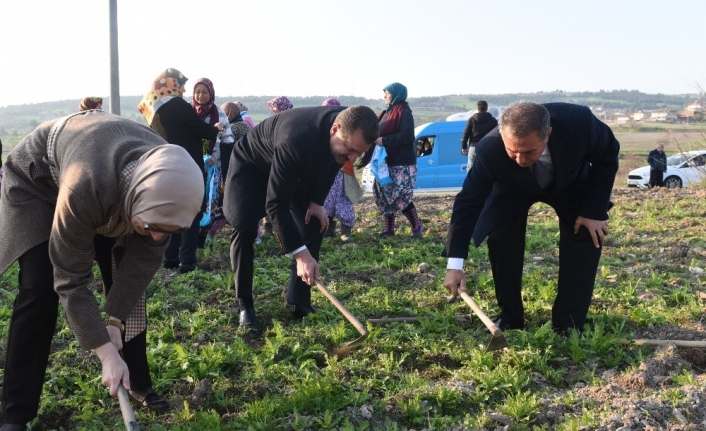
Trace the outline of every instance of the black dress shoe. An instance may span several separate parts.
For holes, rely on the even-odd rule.
[[[317,310],[313,305],[309,304],[291,304],[287,303],[288,307],[293,307],[293,312],[295,320],[300,320],[312,313],[318,312]]]
[[[163,267],[167,269],[175,269],[179,267],[180,262],[178,258],[165,258],[163,261]]]
[[[197,265],[195,264],[179,264],[179,271],[181,274],[185,274],[186,273],[191,272],[197,269]]]
[[[165,413],[169,411],[170,407],[167,401],[153,390],[151,387],[145,390],[140,390],[132,389],[128,391],[129,394],[132,399],[142,406],[156,413]]]
[[[519,330],[524,330],[525,328],[524,323],[518,324],[512,324],[508,322],[503,320],[502,318],[498,317],[498,318],[494,320],[495,325],[502,331],[510,330],[514,329]]]
[[[239,322],[239,326],[252,336],[258,336],[262,334],[262,328],[259,323],[257,319],[255,314],[254,309],[244,309],[240,311]]]
[[[0,427],[0,431],[25,431],[26,429],[26,425],[22,424],[2,424]]]

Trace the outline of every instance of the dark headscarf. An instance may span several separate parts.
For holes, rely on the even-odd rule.
[[[217,107],[214,102],[215,100],[215,93],[212,81],[206,78],[198,78],[194,84],[194,91],[195,93],[196,87],[199,83],[203,84],[208,88],[210,96],[208,102],[205,104],[198,104],[192,94],[192,106],[199,117],[204,120],[210,115],[209,125],[215,125],[219,120],[219,115]]]
[[[97,109],[99,105],[102,105],[103,99],[100,97],[86,97],[81,100],[79,107],[79,111],[84,111],[93,109]]]
[[[403,85],[399,83],[395,82],[384,87],[383,90],[389,92],[392,96],[392,100],[390,104],[386,106],[385,111],[389,110],[396,105],[405,102],[407,98],[407,88]]]

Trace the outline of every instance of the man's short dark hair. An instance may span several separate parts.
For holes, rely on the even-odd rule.
[[[372,144],[379,136],[379,124],[377,116],[371,108],[361,105],[349,107],[340,112],[336,118],[335,122],[341,126],[342,133],[349,135],[355,133],[359,128],[362,132],[365,143]]]
[[[501,135],[505,134],[513,136],[517,138],[523,138],[535,132],[540,139],[545,139],[548,135],[551,126],[550,119],[550,113],[543,105],[532,102],[523,102],[514,103],[510,105],[502,112],[499,123],[499,128]]]
[[[477,102],[477,110],[480,112],[486,112],[488,109],[488,105],[487,101],[484,101],[482,100]]]

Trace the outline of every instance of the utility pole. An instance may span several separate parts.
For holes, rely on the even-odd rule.
[[[117,6],[117,0],[109,0],[110,41],[110,112],[116,115],[120,115],[120,102],[119,79],[119,67],[118,44]]]

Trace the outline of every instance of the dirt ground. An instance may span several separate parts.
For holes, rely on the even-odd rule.
[[[566,417],[581,417],[585,404],[602,405],[605,413],[598,421],[600,425],[593,429],[609,431],[655,430],[706,430],[706,349],[679,347],[670,344],[655,348],[654,355],[644,360],[637,370],[626,373],[612,369],[601,371],[598,376],[599,384],[579,384],[567,391],[545,395],[540,399],[541,410],[537,415],[536,425],[553,429],[559,425],[566,426]],[[415,198],[417,207],[426,229],[444,232],[447,227],[455,193],[443,195],[426,195]],[[690,327],[677,327],[670,325],[652,325],[638,330],[634,338],[658,339],[706,340],[706,325],[701,321]],[[661,191],[650,192],[622,187],[614,189],[613,200],[618,203],[622,200],[631,201],[631,205],[645,199],[654,199],[653,193],[675,193],[700,199],[706,198],[706,191],[697,189],[673,191]],[[670,400],[664,394],[675,390],[672,375],[677,375],[688,369],[700,378],[697,385],[683,385],[676,390],[682,398],[678,403]],[[499,414],[488,415],[496,425],[484,429],[491,430],[509,430],[512,425],[512,419]],[[367,197],[355,208],[362,214],[377,211],[372,197]],[[540,374],[533,377],[534,383],[551,391],[552,387]],[[567,392],[581,401],[568,405],[565,400]],[[370,406],[362,406],[360,412],[350,412],[355,415],[367,416]],[[464,382],[447,382],[449,386],[463,390]],[[373,223],[374,227],[366,226],[366,229],[379,227],[374,220],[364,219],[363,224]],[[455,431],[464,431],[464,426],[450,428]],[[589,430],[577,426],[577,430]],[[473,391],[472,386],[465,390]]]

